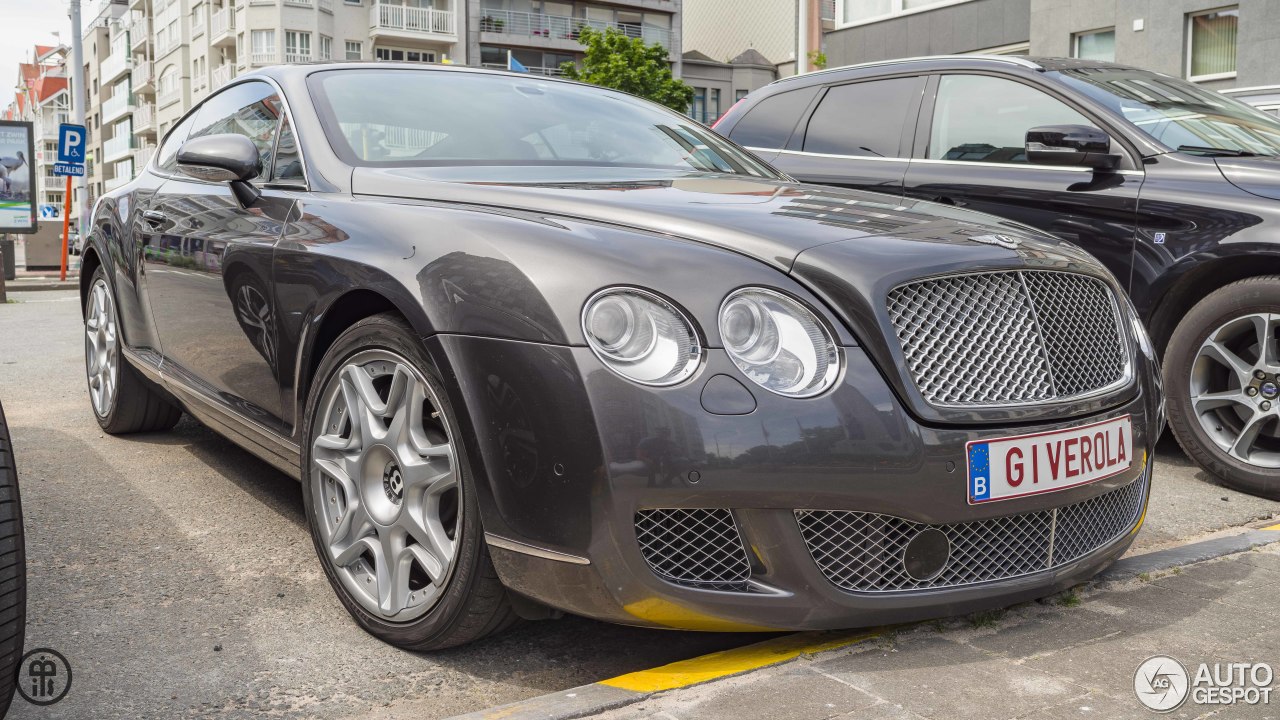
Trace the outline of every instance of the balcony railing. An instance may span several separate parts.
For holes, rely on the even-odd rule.
[[[562,74],[562,70],[558,67],[525,66],[529,73],[550,76],[558,76]],[[507,64],[497,63],[485,63],[481,65],[486,68],[504,70],[508,69]]]
[[[153,70],[153,65],[149,62],[138,62],[133,69],[131,76],[131,86],[136,89],[146,87],[151,85],[154,79]]]
[[[149,21],[145,18],[137,18],[133,22],[129,30],[129,35],[131,50],[138,51],[144,48],[149,38]]]
[[[157,108],[164,107],[172,103],[181,99],[182,93],[181,85],[175,83],[175,87],[165,88],[160,88],[157,94],[156,103]]]
[[[621,23],[592,20],[585,18],[511,11],[484,10],[480,22],[480,32],[485,32],[576,41],[582,28],[589,27],[602,31],[612,28],[629,37],[642,39],[646,44],[658,43],[667,48],[671,47],[671,33],[668,29],[629,23]]]
[[[452,11],[387,4],[375,1],[370,10],[370,27],[376,29],[405,31],[449,35],[455,34],[455,16]]]
[[[333,12],[333,0],[318,0],[318,6],[320,10],[325,11],[331,13]]]
[[[136,108],[133,114],[132,119],[133,129],[135,133],[154,128],[155,120],[155,106],[149,103],[143,103]]]
[[[109,161],[127,155],[133,148],[133,136],[132,132],[124,132],[119,135],[103,142],[103,161]]]
[[[101,122],[106,123],[132,110],[134,105],[134,98],[131,92],[117,91],[117,93],[102,103],[101,116]]]
[[[149,163],[155,152],[156,146],[146,146],[135,150],[134,163],[133,167],[139,172]]]
[[[270,65],[276,63],[278,55],[276,50],[256,50],[251,53],[251,63],[254,65]]]
[[[821,20],[826,21],[834,21],[836,18],[836,0],[821,0]]]
[[[191,37],[194,38],[203,34],[206,28],[205,18],[203,12],[203,6],[201,6],[201,11],[191,17]]]
[[[284,4],[290,6],[311,7],[315,6],[313,0],[284,0]]]
[[[300,52],[287,50],[284,54],[284,59],[285,63],[302,63],[311,62],[313,58],[309,52]]]
[[[109,82],[128,71],[132,68],[132,57],[126,52],[112,53],[103,63],[101,67],[101,80],[104,82]]]
[[[229,61],[214,69],[212,73],[211,89],[216,89],[221,87],[231,81],[235,76],[234,66]]]
[[[235,27],[235,10],[231,7],[227,6],[223,10],[213,13],[210,22],[210,39],[215,40],[225,34],[234,31]]]

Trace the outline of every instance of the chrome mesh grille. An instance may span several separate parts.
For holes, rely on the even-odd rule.
[[[1092,499],[1060,508],[963,523],[930,525],[879,514],[851,511],[798,510],[795,514],[811,556],[825,576],[840,589],[856,592],[890,592],[958,586],[1011,578],[1064,565],[1116,539],[1135,525],[1143,504],[1145,478]],[[902,561],[906,546],[917,534],[930,527],[942,531],[950,541],[951,553],[941,573],[923,581],[909,576]]]
[[[650,509],[638,511],[634,520],[637,539],[643,556],[654,572],[668,581],[687,586],[724,590],[747,591],[751,570],[744,547],[731,511],[722,509]]]
[[[1129,357],[1119,329],[1118,309],[1111,290],[1103,281],[1086,275],[1048,271],[1008,271],[954,276],[910,283],[895,288],[888,295],[888,313],[904,353],[907,368],[925,400],[935,406],[996,406],[1066,399],[1113,386],[1124,381]]]

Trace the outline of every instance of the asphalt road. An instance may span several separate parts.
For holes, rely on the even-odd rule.
[[[56,705],[39,709],[16,698],[11,718],[284,717],[346,718],[413,708],[414,717],[442,717],[509,702],[760,639],[756,636],[664,632],[618,627],[575,618],[528,624],[471,647],[427,655],[409,653],[381,644],[351,623],[321,574],[306,530],[298,484],[187,418],[171,433],[118,438],[102,434],[92,417],[84,382],[79,307],[73,292],[15,293],[18,303],[0,307],[0,395],[13,432],[24,503],[29,577],[27,646],[55,648],[68,658],[76,675],[70,694]],[[1280,505],[1217,487],[1168,441],[1159,455],[1153,500],[1137,551],[1276,515]]]

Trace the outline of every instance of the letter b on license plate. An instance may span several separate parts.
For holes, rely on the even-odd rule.
[[[1131,466],[1133,455],[1131,417],[1127,416],[1071,429],[1005,438],[970,442],[966,445],[969,481],[968,502],[974,504],[1057,491],[1097,481],[1125,471]]]

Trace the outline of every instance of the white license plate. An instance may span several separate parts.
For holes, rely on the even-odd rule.
[[[1131,418],[1127,416],[1065,430],[991,440],[971,441],[966,446],[969,482],[968,503],[975,504],[1053,492],[1094,482],[1123,472],[1131,466],[1133,458]]]

